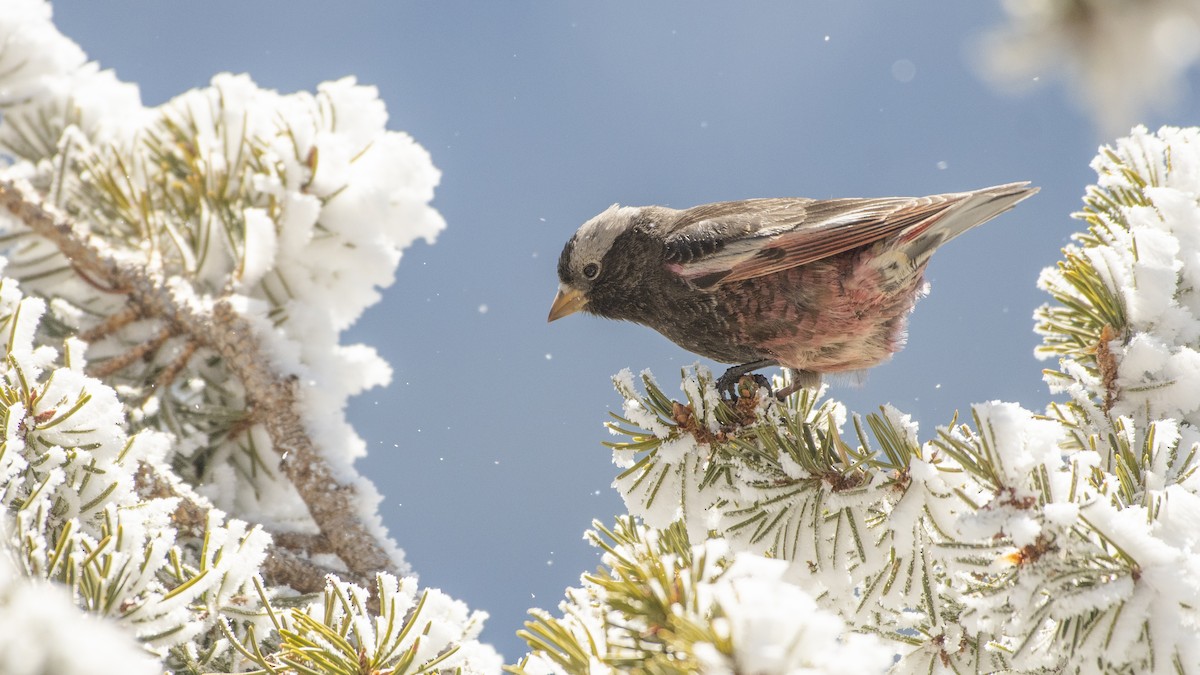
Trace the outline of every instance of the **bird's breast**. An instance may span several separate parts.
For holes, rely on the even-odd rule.
[[[905,334],[906,318],[924,288],[923,270],[897,263],[877,253],[856,252],[765,276],[716,286],[708,290],[694,289],[681,282],[645,289],[629,304],[639,310],[627,319],[649,326],[687,350],[723,363],[741,363],[770,358],[787,367],[818,372],[856,371],[876,365],[901,348]]]

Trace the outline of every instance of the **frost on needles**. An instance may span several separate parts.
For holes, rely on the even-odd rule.
[[[1059,360],[1044,379],[1061,399],[1036,412],[998,401],[973,405],[968,420],[955,420],[921,440],[916,422],[889,405],[868,416],[849,415],[839,402],[802,390],[780,406],[753,392],[733,407],[716,398],[710,372],[699,366],[683,370],[681,400],[671,400],[647,372],[636,381],[627,370],[614,379],[625,406],[610,424],[617,486],[632,516],[588,535],[605,551],[602,568],[567,593],[558,617],[538,609],[522,633],[532,650],[519,667],[525,673],[598,672],[894,672],[1127,672],[1200,673],[1200,452],[1200,129],[1164,128],[1153,134],[1139,127],[1095,158],[1096,184],[1087,188],[1080,217],[1088,227],[1038,281],[1054,300],[1036,311],[1041,357]]]
[[[367,346],[341,344],[340,333],[389,284],[404,247],[444,227],[429,203],[439,176],[427,153],[406,135],[385,129],[386,113],[374,89],[346,80],[323,84],[316,93],[279,94],[229,74],[154,108],[55,29],[45,1],[9,0],[0,14],[0,219],[6,259],[0,297],[0,589],[0,672],[497,672],[501,659],[477,639],[484,616],[439,591],[419,588],[377,515],[378,493],[352,466],[364,445],[342,416],[347,396],[388,381],[387,365]],[[1089,227],[1039,281],[1054,301],[1036,313],[1042,355],[1059,363],[1046,377],[1059,401],[1036,413],[1008,403],[989,402],[923,438],[914,420],[890,406],[863,418],[808,390],[776,405],[748,390],[736,407],[720,401],[702,367],[684,371],[681,400],[670,399],[648,374],[615,378],[626,407],[612,423],[616,483],[631,514],[589,535],[604,551],[604,566],[568,592],[558,615],[537,611],[523,633],[533,649],[518,672],[1048,672],[1200,672],[1197,458],[1200,375],[1200,131],[1140,129],[1100,153],[1080,216]]]
[[[380,494],[352,465],[365,445],[344,419],[347,397],[389,380],[389,367],[367,346],[341,344],[341,333],[390,284],[402,251],[417,238],[432,240],[445,224],[429,204],[439,177],[427,152],[406,135],[385,129],[387,114],[376,90],[347,79],[322,84],[316,93],[281,94],[257,87],[248,76],[222,75],[155,108],[142,105],[137,88],[100,69],[54,27],[48,2],[8,0],[0,17],[0,230],[6,259],[0,293],[0,624],[13,627],[0,641],[0,672],[481,672],[499,671],[499,655],[476,639],[485,617],[437,590],[420,589],[376,512]]]

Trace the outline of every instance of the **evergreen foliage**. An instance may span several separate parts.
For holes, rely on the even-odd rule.
[[[385,129],[386,113],[374,90],[349,80],[327,83],[314,95],[265,92],[245,77],[225,76],[153,109],[56,31],[41,0],[13,0],[0,17],[0,153],[0,231],[7,261],[0,289],[0,657],[3,672],[358,673],[496,672],[500,658],[477,638],[485,615],[415,581],[376,516],[377,492],[352,466],[363,445],[341,416],[347,396],[387,380],[387,368],[368,347],[340,344],[339,335],[389,281],[404,247],[444,226],[428,203],[438,176],[426,153],[408,137]],[[1200,476],[1200,129],[1137,130],[1098,155],[1079,217],[1088,227],[1038,281],[1054,300],[1035,313],[1053,401],[1037,413],[1006,402],[981,403],[923,438],[912,418],[890,406],[860,417],[820,391],[802,389],[781,403],[746,378],[735,402],[721,399],[703,367],[684,368],[676,401],[647,373],[614,378],[625,407],[608,425],[628,515],[590,532],[604,565],[567,593],[558,615],[537,609],[521,634],[532,649],[511,673],[1200,672]]]
[[[17,0],[0,18],[0,150],[9,164],[0,173],[0,229],[8,262],[0,289],[0,425],[0,621],[15,626],[41,601],[59,615],[36,623],[47,632],[37,640],[0,644],[0,672],[386,672],[390,673],[495,672],[501,666],[496,652],[476,640],[485,616],[435,590],[420,590],[374,512],[378,494],[351,466],[363,445],[342,417],[347,396],[388,379],[387,367],[367,347],[339,344],[339,334],[390,280],[402,249],[418,237],[432,238],[444,223],[428,205],[438,175],[427,154],[408,137],[385,129],[386,114],[376,92],[349,79],[323,84],[318,94],[283,95],[260,89],[248,78],[223,75],[154,109],[141,106],[135,89],[96,69],[49,21],[49,5],[37,0]],[[80,609],[94,616],[90,634],[118,642],[79,657],[63,653]],[[119,635],[100,620],[125,627]]]
[[[852,652],[857,672],[1200,672],[1196,521],[1200,515],[1196,415],[1200,400],[1200,305],[1194,293],[1200,261],[1200,130],[1164,128],[1154,135],[1141,128],[1095,159],[1098,183],[1088,189],[1080,217],[1089,227],[1039,281],[1056,301],[1037,310],[1042,356],[1060,360],[1045,376],[1053,392],[1067,395],[1038,414],[1001,401],[974,405],[966,424],[954,419],[921,442],[914,421],[888,405],[862,419],[821,393],[804,390],[778,403],[746,380],[736,405],[717,397],[710,373],[698,366],[682,372],[683,400],[673,401],[646,372],[638,388],[628,371],[614,379],[625,408],[609,426],[622,440],[608,443],[623,471],[614,482],[641,524],[622,520],[614,531],[598,525],[591,537],[606,550],[605,567],[566,595],[560,619],[537,610],[523,634],[533,651],[514,672],[691,672],[703,661],[709,672],[786,672],[777,666],[759,670],[762,648],[752,635],[716,630],[730,609],[708,603],[694,580],[718,578],[740,556],[759,555],[788,564],[784,578],[848,628],[827,650],[869,637],[899,660],[869,663],[870,649]],[[813,629],[795,620],[791,641]],[[764,601],[763,612],[779,601],[777,592]],[[667,591],[673,611],[661,606]]]

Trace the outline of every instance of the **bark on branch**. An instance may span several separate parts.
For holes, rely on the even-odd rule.
[[[325,588],[327,575],[331,574],[369,590],[375,588],[370,576],[343,570],[329,568],[314,561],[310,556],[331,552],[328,542],[322,535],[302,535],[294,533],[272,533],[273,543],[268,549],[261,571],[264,580],[272,586],[287,586],[301,593],[317,593]],[[135,476],[135,485],[141,498],[175,498],[179,501],[171,520],[181,535],[189,537],[202,537],[212,508],[201,500],[194,499],[186,488],[182,488],[150,464],[140,463]],[[377,610],[373,596],[370,607]]]
[[[145,317],[157,317],[165,321],[171,330],[218,352],[232,375],[242,382],[248,406],[254,411],[254,419],[264,425],[281,460],[281,469],[300,493],[325,540],[357,578],[371,578],[377,571],[398,574],[395,563],[357,515],[356,488],[341,483],[315,446],[298,407],[295,378],[274,372],[252,325],[234,309],[228,298],[217,298],[210,307],[196,300],[196,296],[181,278],[168,279],[141,261],[125,255],[86,233],[68,218],[44,204],[32,189],[7,181],[0,181],[0,204],[36,234],[52,242],[82,275],[127,294],[130,302]]]

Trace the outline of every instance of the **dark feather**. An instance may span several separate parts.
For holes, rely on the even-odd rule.
[[[762,276],[817,261],[910,230],[905,236],[914,236],[935,221],[938,215],[966,198],[968,193],[917,198],[843,199],[817,201],[806,199],[761,199],[711,204],[682,211],[679,218],[668,226],[666,242],[667,261],[671,269],[700,287]]]

